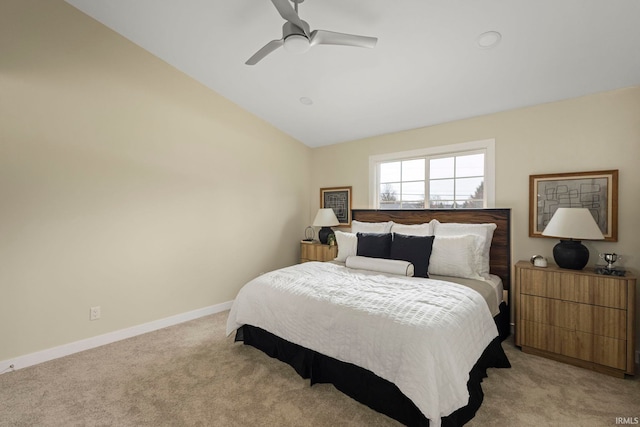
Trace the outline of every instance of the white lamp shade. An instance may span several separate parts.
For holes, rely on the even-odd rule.
[[[591,213],[587,208],[558,208],[542,233],[545,236],[551,236],[561,238],[567,238],[579,240],[602,240],[604,237],[601,231]]]
[[[319,209],[313,222],[313,226],[327,227],[336,226],[340,224],[332,208],[323,208]]]

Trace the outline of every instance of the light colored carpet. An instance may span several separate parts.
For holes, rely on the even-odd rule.
[[[312,387],[286,364],[270,358],[252,347],[233,343],[233,337],[223,336],[227,313],[224,312],[0,376],[0,426],[399,426],[396,422],[346,397],[331,385],[319,384]],[[640,382],[637,378],[622,380],[522,353],[508,341],[502,344],[513,366],[509,369],[490,369],[488,378],[484,380],[485,400],[471,426],[529,426],[552,425],[593,426],[616,425],[616,417],[640,417]]]

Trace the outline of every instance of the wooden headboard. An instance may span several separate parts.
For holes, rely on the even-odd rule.
[[[436,219],[441,222],[472,223],[495,223],[497,227],[494,233],[490,253],[490,272],[502,278],[504,289],[510,289],[511,267],[510,222],[511,209],[462,209],[388,210],[352,209],[352,219],[363,222],[377,222],[392,221],[403,224],[420,224]]]

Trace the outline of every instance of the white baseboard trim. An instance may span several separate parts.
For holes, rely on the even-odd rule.
[[[0,375],[9,372],[35,365],[55,359],[129,338],[192,320],[209,315],[218,313],[230,309],[232,305],[233,301],[227,302],[191,311],[135,326],[93,337],[62,345],[0,362]]]

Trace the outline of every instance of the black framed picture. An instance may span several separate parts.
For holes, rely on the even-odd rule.
[[[320,188],[320,208],[332,208],[341,226],[347,227],[351,225],[351,210],[352,194],[351,196],[352,186],[340,187]]]

